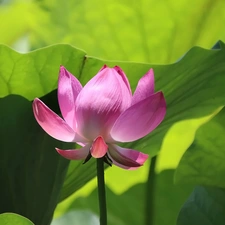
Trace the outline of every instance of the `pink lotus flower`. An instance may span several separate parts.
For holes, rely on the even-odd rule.
[[[136,89],[133,95],[127,78],[123,71],[117,66],[110,68],[105,66],[83,87],[77,79],[62,66],[60,69],[58,84],[58,100],[63,119],[46,106],[42,101],[36,98],[33,103],[33,109],[35,117],[40,126],[51,136],[56,139],[66,142],[75,142],[83,147],[79,149],[63,150],[56,148],[57,152],[64,157],[71,160],[83,160],[87,161],[90,157],[99,158],[103,157],[106,162],[114,164],[125,169],[134,169],[140,167],[148,159],[147,155],[135,150],[119,147],[117,142],[131,142],[139,139],[145,136],[155,129],[160,124],[164,117],[166,112],[166,103],[162,92],[154,93],[154,75],[152,69],[147,72],[139,81]]]

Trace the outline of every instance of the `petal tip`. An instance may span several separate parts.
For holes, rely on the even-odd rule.
[[[110,145],[109,151],[110,155],[111,158],[114,164],[124,169],[136,169],[143,165],[148,158],[149,157],[148,155],[143,153],[136,150],[123,148],[119,146],[115,145]]]
[[[38,120],[42,121],[42,119],[40,111],[43,104],[44,104],[40,99],[36,98],[33,100],[32,108],[33,108],[34,115],[37,120],[40,119]]]
[[[60,68],[59,73],[59,77],[64,76],[65,76],[69,77],[70,75],[70,74],[65,67],[61,65]]]
[[[153,68],[149,68],[151,69],[147,72],[147,75],[152,77],[152,82],[154,83],[155,82],[154,77],[154,72]]]
[[[120,71],[122,71],[122,69],[117,65],[113,67],[117,72]]]
[[[123,77],[124,76],[126,76],[124,72],[120,67],[116,65],[116,66],[113,67],[113,68],[119,75]]]
[[[140,164],[142,165],[148,160],[149,156],[148,154],[142,153],[140,155],[141,157],[139,159]]]
[[[60,150],[62,149],[55,148],[55,149],[57,152],[59,154],[63,157],[70,160],[70,158],[65,150]]]
[[[150,68],[148,72],[149,73],[153,73],[154,75],[154,71],[153,68]]]
[[[37,103],[42,101],[39,99],[39,98],[35,98],[33,101],[33,105],[39,104]]]
[[[63,157],[70,160],[82,160],[87,158],[89,151],[90,146],[88,145],[84,146],[83,148],[79,149],[75,149],[63,150],[56,148],[55,148],[58,153]]]
[[[63,73],[65,73],[66,69],[63,65],[60,65],[59,74],[59,75]]]
[[[159,93],[159,97],[161,101],[161,105],[163,105],[166,109],[166,100],[163,92],[161,91],[157,92]]]
[[[99,71],[99,72],[109,67],[105,64],[103,66]]]

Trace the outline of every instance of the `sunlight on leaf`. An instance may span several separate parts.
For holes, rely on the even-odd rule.
[[[225,109],[223,109],[211,120],[207,123],[198,129],[195,140],[190,147],[185,153],[180,162],[176,172],[175,177],[176,182],[181,183],[189,183],[203,185],[210,185],[220,187],[225,187],[224,174],[225,176],[225,164],[224,166],[225,154]]]
[[[216,112],[211,115],[198,119],[187,120],[185,121],[179,122],[173,125],[164,138],[162,148],[161,148],[157,162],[156,171],[159,172],[166,169],[175,169],[178,165],[181,158],[187,149],[191,144],[193,141],[195,137],[196,130],[201,126],[207,122],[214,116],[218,113],[218,109]]]

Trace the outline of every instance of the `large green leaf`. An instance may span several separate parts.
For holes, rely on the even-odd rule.
[[[62,45],[49,48],[23,55],[15,52],[5,46],[0,46],[1,55],[0,60],[1,67],[0,72],[0,96],[3,97],[9,94],[18,94],[19,96],[11,96],[1,99],[0,104],[0,108],[3,109],[0,114],[1,120],[0,135],[1,133],[1,161],[0,165],[1,171],[1,195],[2,203],[0,209],[1,212],[11,211],[21,214],[29,218],[37,224],[48,224],[51,220],[55,208],[58,200],[58,196],[62,186],[69,161],[61,158],[56,153],[54,149],[56,147],[68,148],[61,143],[51,138],[37,125],[32,112],[31,102],[29,102],[21,96],[31,100],[35,97],[40,97],[44,95],[43,101],[59,114],[56,91],[50,92],[57,87],[57,81],[59,66],[60,64],[64,65],[79,76],[82,66],[84,58],[84,53],[67,45]],[[92,167],[91,163],[81,167],[82,162],[74,161],[72,165],[74,168],[79,167],[73,175],[77,183],[71,188],[74,191],[82,186],[95,175],[95,171]],[[87,167],[91,168],[86,174]],[[68,175],[67,181],[70,179]],[[76,173],[78,176],[76,180]]]
[[[6,46],[0,44],[0,63],[1,67],[0,72],[0,97],[3,97],[9,94],[17,94],[22,96],[32,101],[36,97],[40,97],[45,95],[49,93],[53,90],[57,88],[57,83],[59,67],[61,65],[63,65],[74,74],[79,78],[82,68],[85,57],[85,53],[72,47],[68,45],[61,45],[53,46],[25,54],[20,54],[10,49]]]
[[[190,183],[195,184],[210,185],[225,188],[225,182],[224,178],[225,174],[225,163],[224,165],[225,153],[225,108],[211,120],[200,128],[197,132],[195,140],[189,148],[185,153],[181,160],[177,169],[175,178],[177,182],[182,183]]]
[[[3,225],[34,225],[31,221],[26,218],[21,216],[17,214],[11,213],[2,213],[4,214],[0,214],[0,224]]]
[[[100,68],[105,63],[112,65],[118,64],[124,69],[129,78],[133,91],[138,80],[150,67],[154,67],[156,82],[156,90],[162,89],[165,95],[168,107],[166,118],[160,127],[150,135],[139,141],[125,145],[154,155],[159,151],[162,140],[168,129],[176,122],[182,120],[197,117],[201,117],[210,114],[217,108],[225,103],[224,77],[225,71],[224,59],[225,55],[225,50],[222,43],[222,50],[205,50],[197,47],[192,49],[184,58],[175,64],[167,65],[154,65],[133,63],[117,62],[108,62],[89,57],[85,57],[85,53],[74,48],[68,45],[61,45],[53,46],[26,54],[22,55],[15,52],[4,46],[0,47],[1,56],[0,61],[1,66],[0,71],[0,96],[5,96],[10,93],[13,94],[18,94],[30,100],[35,97],[39,97],[48,93],[57,87],[57,80],[59,65],[63,64],[85,84]],[[83,185],[92,177],[96,174],[93,165],[89,163],[87,167],[81,166],[81,162],[72,162],[61,196],[62,200]],[[51,100],[44,102],[53,109],[56,104],[50,104]],[[53,92],[50,96],[56,101],[56,96]],[[80,166],[85,173],[79,172]],[[80,177],[80,182],[73,178]]]
[[[167,105],[167,114],[165,119],[159,127],[147,137],[136,142],[125,145],[131,147],[136,147],[140,146],[145,151],[154,154],[158,151],[163,137],[172,124],[179,121],[192,118],[198,118],[210,114],[220,106],[225,104],[225,91],[224,87],[225,77],[225,66],[223,62],[225,55],[225,49],[217,50],[206,50],[196,47],[188,52],[182,60],[177,63],[169,65],[154,65],[123,62],[104,62],[111,66],[117,64],[118,64],[122,67],[128,76],[133,90],[141,76],[143,76],[150,67],[154,68],[155,74],[155,78],[156,90],[162,90],[165,94]],[[80,79],[84,84],[89,78],[90,74],[96,74],[98,70],[103,63],[101,60],[97,60],[89,57],[84,65]],[[152,149],[147,149],[150,145]]]
[[[222,50],[206,50],[196,47],[190,50],[184,58],[175,64],[167,65],[154,65],[134,63],[102,61],[94,58],[88,57],[85,62],[80,79],[82,83],[86,83],[90,77],[97,73],[97,72],[104,62],[105,63],[111,66],[118,64],[124,69],[129,78],[133,91],[139,78],[146,73],[149,68],[153,67],[155,72],[156,86],[156,90],[163,90],[166,98],[168,108],[166,117],[162,124],[154,131],[149,135],[142,139],[132,143],[123,144],[123,146],[141,150],[147,153],[151,154],[151,156],[155,155],[159,150],[164,136],[170,127],[176,122],[192,118],[197,118],[211,114],[219,107],[225,104],[225,91],[224,87],[225,79],[225,63],[224,65],[225,50],[221,42]],[[67,194],[63,192],[62,196],[67,196]],[[75,186],[76,181],[72,180]],[[114,182],[112,180],[108,182]]]
[[[175,224],[178,213],[183,202],[190,192],[192,187],[187,185],[183,186],[175,186],[173,183],[173,178],[174,170],[168,170],[156,175],[155,183],[155,190],[153,202],[154,210],[153,220],[153,224],[156,225]],[[145,224],[144,211],[145,213],[145,206],[143,203],[145,199],[145,193],[151,190],[146,190],[146,187],[144,183],[138,184],[132,187],[122,194],[116,194],[107,187],[107,198],[108,222],[109,225],[128,225]],[[55,220],[52,225],[58,224],[55,221],[59,221],[63,222],[59,225],[73,224],[73,222],[69,220],[75,217],[72,216],[74,212],[74,216],[80,212],[76,210],[85,210],[86,215],[88,216],[86,212],[87,210],[91,210],[92,213],[98,214],[97,197],[97,190],[95,189],[89,196],[77,198],[74,202],[70,202],[61,214],[63,214],[66,212],[70,212]],[[90,214],[91,218],[94,216]],[[123,180],[126,182],[126,179]]]
[[[213,225],[224,225],[225,223],[225,190],[220,188],[201,186],[197,186],[199,187],[196,187],[191,195],[182,208],[179,214],[177,222],[177,225]]]
[[[18,94],[30,100],[36,97],[40,97],[50,92],[43,101],[58,113],[56,93],[51,91],[57,87],[57,77],[59,65],[63,64],[85,84],[100,68],[105,63],[112,65],[118,64],[124,69],[129,78],[133,91],[138,80],[150,67],[154,67],[156,82],[156,90],[162,89],[166,97],[168,108],[166,118],[160,127],[150,135],[139,141],[125,145],[154,155],[159,151],[162,140],[166,132],[175,122],[186,119],[208,115],[225,103],[224,77],[225,71],[224,59],[225,55],[225,50],[222,43],[222,50],[206,50],[199,48],[194,48],[181,60],[175,64],[165,66],[133,63],[117,62],[106,62],[90,57],[85,57],[84,52],[77,50],[70,46],[66,45],[53,46],[26,54],[19,54],[4,46],[0,47],[1,56],[0,61],[1,66],[0,71],[0,96],[6,96],[9,94]],[[5,147],[0,150],[6,153],[7,162],[13,158],[7,153],[17,151],[11,163],[22,167],[24,165],[20,155],[16,154],[31,152],[29,147],[35,145],[37,150],[42,151],[37,157],[44,157],[47,162],[51,157],[51,163],[57,165],[59,159],[56,158],[54,147],[60,147],[60,144],[49,137],[39,128],[34,120],[29,102],[24,99],[20,101],[16,99],[10,101],[9,98],[3,100],[1,108],[9,109],[1,112],[1,116],[4,122],[4,126],[1,126],[1,135]],[[60,200],[64,199],[82,186],[95,175],[94,159],[89,163],[82,166],[82,162],[72,162],[62,190]],[[38,220],[49,220],[56,204],[52,199],[53,203],[45,206],[51,208],[48,212],[48,219],[44,218],[43,208],[36,212],[34,217],[38,217]],[[41,162],[36,165],[32,163],[33,154],[26,158],[28,165],[32,164],[40,175],[40,179],[46,180],[47,173],[40,172]],[[7,197],[12,200],[8,204],[14,209],[13,196],[17,196],[16,204],[20,204],[19,196],[16,195],[17,191],[22,191],[23,189],[14,190],[14,195],[5,194],[4,199]],[[46,141],[43,149],[43,142],[39,140],[33,144],[31,128],[40,134],[39,138]],[[32,212],[32,207],[26,208],[20,206],[20,210],[24,210],[24,216]],[[8,193],[10,184],[6,183],[4,186],[4,192]],[[10,177],[14,177],[18,171],[12,166],[13,171]],[[49,198],[40,198],[37,204],[41,204]],[[16,109],[20,109],[23,113],[23,120],[17,115],[20,111]],[[12,137],[16,138],[14,142],[10,146],[11,151],[8,150]],[[39,191],[36,196],[44,195],[47,192]],[[57,177],[63,171],[58,170],[55,176]],[[6,164],[2,162],[2,167],[5,172]],[[25,147],[19,148],[20,143],[26,144]],[[30,141],[22,142],[27,136]],[[55,157],[48,156],[47,151]],[[5,181],[6,172],[2,175]],[[28,123],[27,118],[34,121]],[[44,171],[48,171],[47,163]],[[13,106],[17,111],[10,110]],[[26,176],[20,179],[26,181]],[[62,184],[58,181],[58,188]],[[23,194],[26,196],[25,188]],[[11,134],[12,130],[16,133]],[[46,189],[51,188],[52,182],[50,186]],[[11,121],[9,118],[15,118]],[[26,173],[20,173],[21,176]],[[54,195],[57,196],[57,190]],[[66,165],[68,161],[64,161]],[[36,184],[31,182],[31,185]]]
[[[125,60],[143,62],[151,62],[163,63],[174,62],[192,47],[196,45],[210,48],[219,39],[225,40],[225,31],[223,28],[225,21],[225,13],[224,15],[225,2],[221,0],[214,1],[210,0],[196,0],[193,5],[187,0],[178,1],[170,0],[165,1],[151,0],[141,0],[137,1],[119,0],[110,1],[100,0],[68,0],[62,4],[60,0],[44,0],[40,2],[40,7],[45,14],[41,17],[38,13],[30,32],[32,39],[32,45],[34,49],[56,43],[68,43],[86,50],[89,56],[91,55],[111,60]]]

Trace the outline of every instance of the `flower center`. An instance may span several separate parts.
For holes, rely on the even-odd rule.
[[[111,166],[111,164],[112,162],[107,153],[108,149],[108,145],[105,142],[102,136],[98,136],[93,142],[88,155],[84,162],[85,163],[90,160],[91,157],[97,158],[101,158],[104,157],[104,161]]]
[[[106,154],[108,149],[108,145],[105,142],[102,136],[98,136],[93,142],[91,147],[90,150],[91,155],[95,158],[101,158]]]

